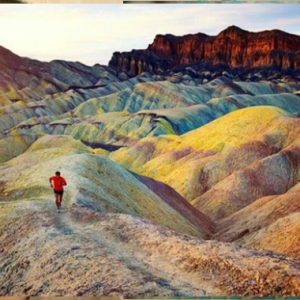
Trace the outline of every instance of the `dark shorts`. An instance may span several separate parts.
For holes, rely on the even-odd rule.
[[[54,193],[58,195],[63,195],[64,191],[58,191],[54,190]]]

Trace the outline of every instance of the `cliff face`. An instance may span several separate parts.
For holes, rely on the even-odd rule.
[[[198,64],[208,63],[212,65],[223,64],[228,64],[231,68],[240,67],[255,67],[275,65],[283,69],[287,68],[296,69],[300,69],[300,37],[278,30],[266,31],[255,33],[246,31],[234,26],[232,26],[214,36],[208,36],[202,33],[179,37],[168,34],[156,36],[153,43],[145,50],[126,52],[121,53],[119,52],[114,53],[109,65],[115,68],[119,71],[126,71],[132,76],[137,75],[144,71],[152,71],[155,73],[162,71],[184,64]]]

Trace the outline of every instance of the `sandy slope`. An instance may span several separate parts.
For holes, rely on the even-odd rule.
[[[170,295],[183,295],[193,289],[192,295],[203,295],[204,291],[195,284],[191,284],[189,278],[181,278],[179,269],[175,274],[173,270],[166,270],[161,256],[161,264],[152,263],[149,254],[145,254],[143,249],[134,246],[124,238],[117,236],[123,234],[127,228],[126,220],[135,228],[142,226],[149,227],[154,231],[164,230],[154,226],[150,223],[122,215],[99,214],[80,208],[64,209],[60,215],[54,211],[52,203],[48,201],[47,205],[31,205],[22,211],[22,219],[19,219],[18,224],[23,230],[15,233],[15,238],[19,241],[13,247],[8,238],[4,240],[4,251],[6,259],[0,261],[7,274],[2,274],[1,288],[6,287],[2,295],[16,295],[23,294],[24,289],[28,289],[28,293],[32,295],[117,295],[139,296]],[[115,224],[119,219],[124,221],[123,225]],[[113,228],[106,228],[113,224]],[[13,264],[8,263],[13,259]]]
[[[148,221],[122,214],[96,213],[88,209],[75,206],[64,208],[60,215],[54,211],[52,199],[44,202],[29,202],[15,207],[11,214],[7,216],[11,221],[1,225],[1,260],[0,295],[77,295],[109,296],[116,295],[130,297],[177,296],[228,295],[300,295],[300,287],[299,283],[300,267],[299,261],[269,252],[262,252],[243,249],[233,244],[226,244],[214,241],[202,241],[197,238],[177,233],[156,225]],[[10,210],[12,204],[7,204]]]
[[[226,218],[222,219],[217,222],[215,239],[229,242],[234,241],[242,245],[258,249],[265,249],[278,251],[294,257],[300,257],[299,228],[300,228],[299,209],[299,196],[300,184],[298,184],[282,195],[274,195],[262,198],[256,201],[250,205]]]

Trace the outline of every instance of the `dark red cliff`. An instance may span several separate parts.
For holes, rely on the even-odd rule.
[[[300,36],[287,33],[279,30],[275,30],[258,32],[249,32],[235,26],[231,26],[221,32],[216,36],[209,36],[201,33],[182,36],[175,36],[170,34],[164,35],[157,35],[152,43],[144,50],[136,50],[129,52],[115,52],[109,63],[110,66],[120,71],[124,71],[133,76],[137,75],[145,71],[150,71],[154,73],[165,71],[180,65],[208,62],[213,65],[222,64],[228,64],[231,68],[240,67],[255,67],[275,65],[283,69],[289,68],[295,70],[300,68]]]

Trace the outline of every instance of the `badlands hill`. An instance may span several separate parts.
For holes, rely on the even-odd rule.
[[[136,75],[119,67],[97,65],[90,67],[77,62],[55,61],[43,62],[19,56],[0,46],[0,296],[117,296],[141,298],[162,296],[177,297],[222,295],[267,296],[300,296],[299,189],[300,84],[296,72],[289,72],[273,67],[263,70],[251,69],[246,77],[232,69],[220,72],[208,67],[202,71],[203,77],[197,75],[191,66],[158,74],[149,69]],[[53,193],[49,185],[49,178],[58,169],[67,180],[62,213],[58,214],[55,209]],[[294,37],[285,44],[286,34],[276,31],[277,44],[296,45],[299,37]],[[246,33],[235,28],[229,28],[226,32]],[[166,54],[160,58],[166,64],[171,56]]]

